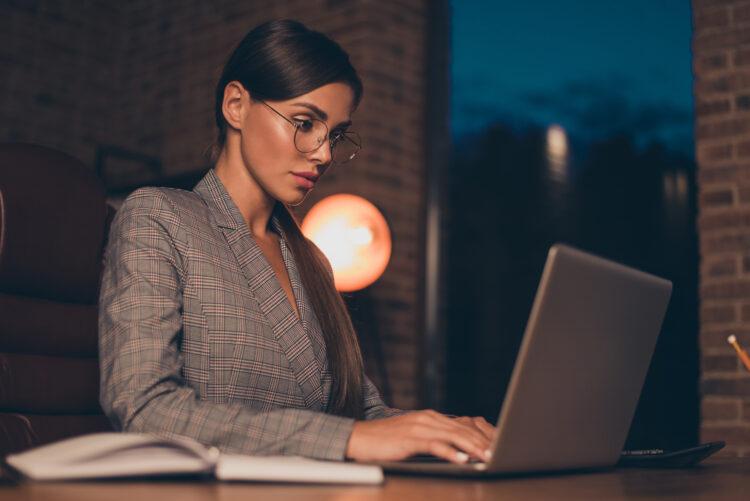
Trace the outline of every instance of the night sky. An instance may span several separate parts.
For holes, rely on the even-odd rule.
[[[563,126],[570,135],[586,141],[621,132],[632,133],[639,145],[661,139],[670,148],[693,156],[693,111],[691,53],[691,12],[689,0],[570,0],[495,1],[453,0],[452,5],[452,125],[454,136],[459,137],[496,120],[518,127],[533,124],[545,126],[555,123]]]

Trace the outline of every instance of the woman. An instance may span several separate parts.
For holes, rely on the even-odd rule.
[[[192,191],[145,187],[130,194],[112,222],[100,297],[101,405],[117,430],[190,437],[228,452],[251,454],[290,454],[329,459],[397,460],[419,453],[430,453],[454,462],[466,462],[471,456],[484,461],[494,428],[481,418],[452,418],[430,410],[406,412],[386,407],[372,383],[365,377],[357,339],[343,301],[334,288],[332,272],[326,258],[301,233],[287,206],[300,204],[329,165],[348,161],[359,147],[356,134],[347,131],[362,94],[362,85],[345,52],[334,41],[293,21],[270,21],[249,32],[229,58],[216,89],[215,114],[219,131],[213,167]]]

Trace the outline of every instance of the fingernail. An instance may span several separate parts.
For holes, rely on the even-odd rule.
[[[456,457],[458,460],[458,461],[463,463],[467,462],[469,458],[468,454],[458,451],[460,452],[456,452]]]
[[[489,461],[491,459],[492,455],[492,454],[491,450],[488,449],[484,451],[484,455],[485,459]]]

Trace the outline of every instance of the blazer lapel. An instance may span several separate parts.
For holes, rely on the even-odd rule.
[[[313,410],[322,410],[325,405],[321,385],[321,368],[318,361],[317,349],[313,348],[313,343],[303,327],[305,320],[309,323],[309,312],[302,313],[308,308],[302,294],[296,267],[292,267],[296,278],[292,280],[292,272],[289,267],[293,260],[282,236],[281,241],[282,254],[289,273],[300,314],[303,322],[298,321],[297,316],[290,304],[270,264],[250,233],[239,211],[212,168],[194,189],[206,202],[211,209],[232,251],[236,258],[254,296],[267,319],[277,341],[286,354],[292,371],[302,391],[306,407]],[[273,220],[273,226],[278,228],[278,221]]]
[[[298,308],[303,329],[311,341],[321,378],[322,393],[323,397],[322,406],[325,410],[328,403],[331,384],[331,378],[327,361],[327,356],[324,337],[320,325],[308,299],[293,255],[287,244],[286,235],[277,217],[274,215],[271,220],[273,228],[280,236],[280,243],[281,251],[289,277]]]

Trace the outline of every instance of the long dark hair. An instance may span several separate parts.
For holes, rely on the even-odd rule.
[[[362,84],[346,53],[337,43],[321,33],[309,29],[299,22],[290,20],[275,20],[259,25],[247,34],[229,57],[216,88],[215,99],[215,115],[218,133],[212,158],[216,156],[225,143],[227,126],[222,110],[225,86],[232,81],[238,81],[246,88],[254,100],[288,100],[330,83],[339,82],[349,85],[354,93],[354,107],[358,106],[362,93]],[[329,408],[332,413],[361,419],[363,413],[363,362],[356,334],[343,299],[336,290],[327,266],[321,259],[320,251],[303,235],[291,209],[278,202],[275,210],[297,264],[301,280],[323,332],[332,380],[332,387]]]

